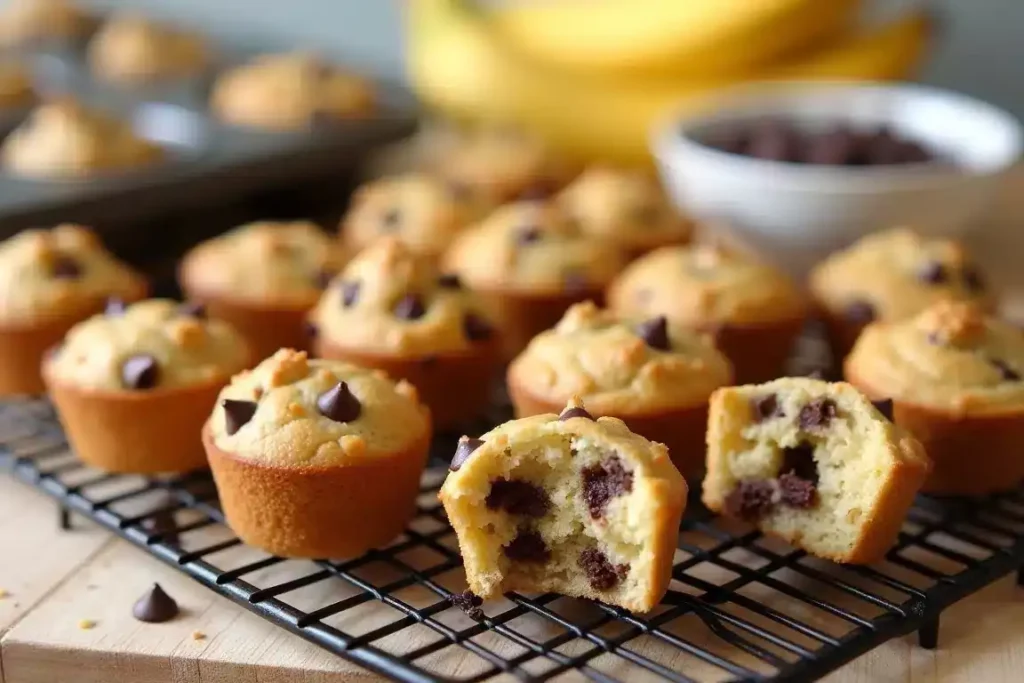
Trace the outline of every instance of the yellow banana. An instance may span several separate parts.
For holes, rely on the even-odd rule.
[[[407,53],[409,82],[426,105],[453,118],[478,122],[520,125],[582,161],[598,160],[628,164],[649,163],[648,138],[651,126],[672,111],[699,107],[722,88],[744,80],[726,79],[689,80],[586,77],[523,59],[496,36],[483,16],[466,10],[459,0],[414,0],[408,4],[409,36]],[[931,24],[926,14],[912,13],[872,31],[853,33],[828,50],[815,52],[745,80],[761,80],[806,78],[883,80],[907,77],[927,48]]]

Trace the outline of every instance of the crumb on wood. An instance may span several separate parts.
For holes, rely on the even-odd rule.
[[[200,631],[193,631],[191,635],[192,639],[196,641],[206,640],[206,634]]]
[[[97,621],[90,619],[81,619],[78,623],[78,628],[81,630],[89,630],[93,628],[97,625]]]

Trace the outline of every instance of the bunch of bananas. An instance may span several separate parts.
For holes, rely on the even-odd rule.
[[[552,0],[508,3],[485,9],[472,0],[407,0],[406,5],[408,28],[407,62],[409,83],[427,107],[460,122],[519,126],[545,139],[551,145],[584,161],[648,164],[650,128],[670,113],[695,109],[725,87],[749,81],[808,79],[894,80],[908,77],[926,52],[934,27],[924,10],[908,11],[887,23],[865,27],[857,20],[863,0]]]

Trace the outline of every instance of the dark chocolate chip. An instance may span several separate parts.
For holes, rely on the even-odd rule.
[[[966,267],[962,274],[964,283],[967,289],[974,293],[982,293],[986,288],[986,284],[984,278],[976,268],[972,267]]]
[[[463,436],[459,441],[458,445],[449,467],[449,471],[457,471],[479,447],[486,443],[482,440]]]
[[[805,163],[827,165],[846,165],[853,159],[856,152],[857,140],[850,130],[838,129],[817,135],[808,140],[806,148],[803,152],[801,160]]]
[[[990,361],[991,365],[999,371],[1003,380],[1008,381],[1018,381],[1021,379],[1021,375],[1013,368],[1009,366],[1006,362],[996,359],[991,359]]]
[[[587,411],[583,408],[578,406],[565,409],[559,416],[559,421],[565,421],[574,418],[582,418],[593,421],[595,418]]]
[[[604,517],[608,505],[611,500],[632,491],[633,481],[633,473],[624,468],[621,460],[618,456],[614,455],[603,462],[589,467],[582,470],[582,495],[592,518],[599,519]]]
[[[348,308],[355,304],[359,297],[360,289],[360,281],[345,281],[341,283],[342,302],[344,307]]]
[[[408,320],[415,320],[420,318],[425,314],[426,310],[422,300],[417,296],[413,294],[407,294],[398,301],[393,310],[395,316],[401,319]]]
[[[779,472],[792,474],[799,478],[817,484],[819,476],[817,465],[814,459],[814,445],[807,443],[802,443],[796,446],[783,449],[784,460]]]
[[[890,398],[872,402],[874,406],[884,417],[890,421],[893,421],[894,417],[893,408],[893,402]]]
[[[314,275],[313,280],[316,287],[320,289],[327,289],[329,286],[334,276],[333,272],[326,270],[319,270]]]
[[[161,541],[172,544],[176,544],[179,540],[179,536],[173,512],[166,510],[157,513],[146,519],[141,523],[141,528],[149,534],[159,535]]]
[[[918,271],[917,276],[919,280],[928,284],[942,284],[948,281],[948,271],[942,263],[936,261],[932,261],[927,263]]]
[[[315,322],[309,321],[305,321],[303,324],[303,329],[306,336],[311,339],[316,339],[319,335],[319,328]]]
[[[123,385],[129,389],[140,390],[151,389],[157,385],[160,373],[158,362],[153,356],[145,354],[128,357],[121,365],[121,377]]]
[[[132,611],[134,618],[140,621],[148,623],[163,623],[171,620],[179,614],[179,609],[176,601],[167,594],[159,584],[154,583],[151,589],[136,601]]]
[[[724,503],[725,511],[730,516],[748,520],[756,519],[769,511],[773,503],[774,487],[770,481],[762,480],[742,480],[725,499]]]
[[[503,547],[505,555],[511,560],[520,562],[537,563],[547,562],[550,557],[550,552],[543,539],[536,531],[528,529],[519,529],[516,537],[508,544]]]
[[[799,141],[794,130],[785,124],[777,121],[766,121],[757,125],[753,131],[748,144],[747,154],[753,157],[766,160],[783,162],[795,160],[798,156],[798,147]]]
[[[336,422],[350,422],[356,420],[361,415],[361,405],[359,401],[351,392],[347,384],[342,381],[317,398],[317,406],[322,415]]]
[[[755,422],[761,422],[768,419],[785,416],[775,394],[768,394],[751,399],[750,404],[753,417]]]
[[[798,418],[798,423],[801,429],[806,430],[813,430],[827,427],[830,422],[837,414],[835,402],[827,398],[821,398],[813,400],[801,408]]]
[[[525,245],[534,243],[540,240],[543,236],[539,228],[528,226],[519,229],[516,233],[516,242],[521,245]]]
[[[493,336],[494,330],[490,323],[480,316],[473,313],[467,313],[463,322],[463,327],[464,333],[467,339],[475,342],[488,340]]]
[[[586,274],[576,270],[570,270],[563,275],[563,287],[566,292],[572,293],[585,291],[590,287],[590,283]]]
[[[481,608],[484,600],[469,590],[449,595],[448,600],[453,606],[459,609],[472,619],[479,621],[484,618],[484,613]]]
[[[844,310],[844,317],[852,323],[865,324],[872,322],[876,316],[875,308],[871,303],[864,300],[855,300],[848,303]]]
[[[927,333],[926,338],[927,342],[932,345],[938,345],[940,346],[944,344],[944,341],[940,334],[934,331]]]
[[[618,585],[626,576],[629,570],[629,564],[619,565],[612,564],[604,553],[596,548],[587,548],[580,553],[578,564],[587,576],[591,587],[599,591],[607,591]]]
[[[538,486],[529,482],[515,479],[509,480],[501,478],[491,481],[491,489],[485,500],[486,506],[492,510],[502,510],[510,514],[538,518],[542,517],[548,512],[551,504],[546,492]]]
[[[257,410],[258,404],[254,401],[231,399],[223,399],[222,404],[225,415],[225,427],[228,435],[233,435],[246,424],[251,420]]]
[[[816,501],[816,486],[815,482],[804,479],[792,473],[787,472],[781,475],[778,480],[780,498],[781,502],[789,506],[804,509],[812,507]]]
[[[61,279],[76,279],[80,277],[82,273],[82,269],[80,265],[76,260],[69,256],[62,254],[56,257],[51,266],[51,273],[53,277]]]
[[[381,217],[381,229],[385,231],[393,231],[399,228],[401,221],[401,213],[399,209],[394,207],[387,210]]]
[[[105,315],[114,317],[122,315],[125,313],[127,307],[124,301],[117,297],[111,297],[106,300],[104,311]]]
[[[458,275],[453,273],[446,273],[440,275],[438,278],[438,284],[441,288],[450,289],[462,289],[462,282]]]
[[[667,327],[667,320],[665,316],[659,316],[636,325],[635,333],[644,340],[647,345],[652,348],[665,351],[670,350],[670,344]]]
[[[185,302],[180,305],[178,309],[179,314],[183,316],[190,317],[202,320],[207,318],[207,311],[204,304],[197,302]]]

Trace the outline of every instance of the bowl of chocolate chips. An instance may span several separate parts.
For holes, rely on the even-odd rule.
[[[842,248],[868,233],[897,225],[912,225],[923,234],[961,236],[982,225],[1006,173],[1021,156],[1022,126],[1013,116],[977,99],[935,88],[906,84],[788,82],[746,86],[725,93],[700,112],[674,116],[654,132],[652,144],[665,187],[679,207],[710,225],[727,226],[728,237],[763,254],[800,277],[828,252]]]

